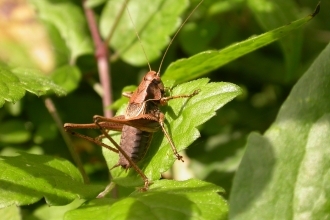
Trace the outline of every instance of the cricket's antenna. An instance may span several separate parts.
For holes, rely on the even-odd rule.
[[[198,4],[192,11],[184,21],[179,28],[171,40],[165,51],[163,56],[158,70],[157,73],[158,77],[160,75],[160,71],[165,57],[171,45],[178,34],[182,28],[191,16],[195,11],[202,3],[205,0],[201,0]]]
[[[125,3],[128,14],[131,21],[132,22],[135,33],[141,46],[146,59],[148,64],[149,70],[150,71],[152,71],[149,60],[147,56],[146,52],[143,46],[142,42],[138,33],[136,29],[136,27],[131,16],[130,12],[128,8],[127,1],[129,0],[125,0]]]

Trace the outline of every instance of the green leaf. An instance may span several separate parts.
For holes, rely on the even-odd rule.
[[[25,122],[21,120],[15,120],[11,120],[5,121],[0,124],[0,142],[14,144],[27,142],[31,137],[31,133],[26,129]]]
[[[67,211],[75,209],[79,207],[84,201],[85,200],[78,200],[78,199],[65,206],[53,206],[43,205],[37,208],[33,213],[31,217],[31,220],[33,219],[42,220],[57,220],[64,219],[64,216]]]
[[[47,140],[54,140],[58,134],[59,129],[53,121],[52,121],[47,120],[39,124],[35,124],[36,129],[34,135],[33,139],[34,143],[38,144],[42,143]],[[42,117],[41,115],[40,119]]]
[[[106,0],[87,0],[85,4],[87,6],[85,7],[93,8],[101,5],[105,3],[106,2],[108,1]]]
[[[283,26],[272,31],[253,37],[241,42],[234,44],[223,49],[219,51],[208,51],[202,52],[186,59],[181,59],[174,62],[169,66],[163,76],[163,80],[176,80],[176,83],[179,83],[199,77],[226,64],[235,59],[273,42],[279,39],[308,22],[310,20],[318,13],[314,12],[315,13],[299,20],[295,21],[288,25]]]
[[[120,20],[112,39],[110,42],[110,46],[115,49],[123,60],[133,65],[145,65],[147,61],[140,44],[135,33],[134,26],[139,34],[145,51],[150,62],[156,59],[162,55],[161,50],[168,45],[170,38],[169,36],[174,33],[179,24],[179,15],[185,10],[188,5],[188,0],[169,0],[165,1],[161,0],[130,1],[128,6],[134,25],[132,23],[126,11],[124,13]],[[119,0],[115,1],[108,1],[102,13],[100,23],[100,30],[103,37],[107,38],[111,29],[113,26],[117,16],[124,4],[124,0]]]
[[[258,22],[265,31],[268,31],[277,27],[281,25],[286,24],[294,20],[299,18],[298,8],[296,2],[289,0],[266,1],[264,0],[249,0],[248,4],[253,13],[256,17]],[[287,80],[291,78],[293,74],[297,73],[297,68],[300,63],[300,59],[303,40],[302,35],[303,32],[301,30],[297,30],[292,33],[279,41],[285,58],[286,63],[287,75]],[[291,10],[285,10],[289,8]]]
[[[23,219],[21,217],[20,208],[16,206],[12,205],[14,206],[7,207],[5,208],[1,208],[0,211],[0,215],[2,219],[11,220],[19,220]]]
[[[113,103],[110,107],[110,109],[118,110],[120,107],[126,104],[127,104],[128,100],[128,98],[123,96],[120,97],[120,98]],[[134,92],[136,90],[137,86],[133,85],[129,86],[125,86],[122,91],[122,93],[125,92]]]
[[[196,127],[202,124],[215,115],[215,111],[234,98],[241,93],[240,88],[234,84],[222,82],[220,83],[208,83],[209,79],[205,78],[186,83],[175,87],[171,95],[190,94],[197,89],[201,90],[199,94],[189,99],[175,99],[169,102],[165,116],[167,129],[179,152],[183,150],[199,137],[200,135]],[[172,165],[176,159],[169,144],[168,140],[164,138],[163,133],[160,131],[155,133],[149,149],[141,163],[137,164],[144,172],[150,180],[156,180],[160,179],[162,173],[168,170]],[[140,186],[144,183],[141,178],[133,168],[127,172],[120,167],[112,170],[113,181],[121,185],[128,186]],[[109,168],[113,167],[118,161],[118,155],[104,148],[103,153],[106,158]],[[119,135],[116,135],[115,139],[119,144]]]
[[[53,52],[55,60],[55,65],[53,69],[50,71],[54,71],[54,69],[60,66],[66,65],[66,64],[70,63],[71,53],[71,51],[68,44],[67,44],[65,39],[61,36],[60,30],[52,23],[54,22],[43,21],[43,25],[46,29],[48,34],[49,40],[51,42],[52,48],[56,48],[55,50],[53,49]]]
[[[26,90],[39,96],[44,95],[50,90],[54,92],[58,95],[65,95],[66,91],[62,88],[53,83],[49,78],[45,77],[40,71],[32,69],[18,68],[10,70],[4,68],[0,68],[0,106],[1,108],[5,101],[12,102],[14,103],[21,99],[25,94],[25,90]]]
[[[76,89],[77,88],[81,78],[81,73],[79,69],[75,66],[69,65],[65,65],[55,70],[52,74],[52,80],[58,85],[59,85],[65,89],[66,89],[67,92],[70,92]]]
[[[38,11],[40,18],[45,21],[54,25],[59,31],[63,39],[65,39],[67,45],[71,51],[71,60],[74,62],[79,56],[93,52],[93,46],[92,41],[89,36],[89,32],[87,24],[82,8],[77,6],[78,5],[71,1],[63,0],[54,1],[50,0],[45,0],[41,1],[37,0],[30,0],[30,2],[34,4]]]
[[[179,37],[180,43],[185,52],[189,54],[189,55],[193,55],[200,52],[205,50],[205,48],[211,49],[212,48],[208,47],[209,43],[214,39],[219,32],[220,31],[219,24],[215,22],[209,21],[204,21],[206,22],[196,23],[188,23],[181,29]]]
[[[91,219],[96,217],[99,219],[181,219],[227,219],[228,206],[222,197],[217,194],[224,191],[221,188],[210,183],[203,182],[199,180],[191,179],[183,182],[168,180],[156,181],[147,192],[137,192],[124,199],[119,200],[109,199],[101,199],[91,200],[76,210],[70,211],[65,215],[65,220],[76,219]]]
[[[0,157],[0,168],[2,171],[0,175],[0,207],[4,207],[12,205],[25,205],[35,203],[44,197],[48,205],[65,205],[78,198],[83,199],[88,199],[95,198],[98,193],[102,190],[102,187],[94,185],[84,185],[82,178],[78,170],[70,162],[63,159],[48,156],[27,154],[22,152],[20,156],[10,157]]]
[[[329,160],[330,154],[330,98],[329,93],[330,71],[330,43],[293,88],[289,96],[282,106],[276,120],[263,136],[256,134],[251,134],[248,140],[246,151],[236,175],[230,199],[231,218],[236,219],[328,219],[330,206],[328,196],[330,192],[329,183],[330,179],[329,172],[330,164]]]
[[[16,68],[11,71],[20,79],[21,83],[21,86],[26,90],[39,96],[47,94],[48,91],[51,90],[56,94],[60,96],[66,95],[66,91],[61,87],[60,87],[52,82],[48,77],[46,77],[40,72],[36,70],[32,69],[18,68]]]
[[[9,70],[0,68],[0,107],[2,107],[5,102],[6,101],[15,103],[16,102],[22,98],[25,94],[25,91],[23,87],[22,89],[22,85],[19,78],[11,72]]]

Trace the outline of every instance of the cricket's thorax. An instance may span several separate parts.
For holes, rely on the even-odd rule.
[[[145,155],[149,147],[153,134],[154,133],[142,131],[136,128],[130,126],[124,125],[122,130],[122,134],[121,138],[120,145],[122,148],[131,159],[136,163],[140,161]],[[120,152],[119,154],[119,160],[118,165],[122,166],[123,168],[127,169],[131,167],[130,163],[126,159]]]

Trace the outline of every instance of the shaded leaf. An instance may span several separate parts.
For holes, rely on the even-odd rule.
[[[330,204],[328,198],[330,191],[328,184],[330,180],[329,172],[330,142],[330,101],[329,97],[330,65],[328,61],[330,54],[330,43],[294,87],[278,114],[277,119],[264,135],[251,134],[248,140],[246,151],[236,175],[230,199],[231,209],[230,217],[234,219],[328,219]]]
[[[203,182],[199,180],[192,179],[185,181],[178,181],[166,180],[156,181],[147,192],[137,192],[124,199],[119,200],[109,199],[102,199],[92,200],[83,205],[79,209],[68,212],[65,216],[65,219],[90,219],[96,216],[100,219],[226,219],[228,210],[227,204],[222,197],[217,194],[224,191],[221,188],[210,183]]]
[[[98,193],[102,190],[102,186],[90,185],[84,185],[82,178],[77,168],[73,166],[70,162],[63,159],[42,155],[35,155],[24,153],[19,156],[11,157],[6,157],[2,156],[0,162],[0,167],[2,171],[0,175],[0,207],[4,207],[12,205],[25,205],[34,203],[44,197],[48,205],[65,205],[78,198],[88,199],[95,198]]]
[[[281,25],[286,24],[290,22],[299,18],[298,8],[296,2],[289,0],[266,1],[264,0],[249,0],[248,4],[258,22],[265,31],[268,31],[277,27]],[[301,51],[302,47],[302,30],[297,30],[292,33],[284,38],[280,39],[279,42],[283,51],[283,54],[285,58],[286,64],[287,73],[285,78],[288,80],[293,77],[293,75],[297,73],[297,69],[300,62]],[[291,10],[284,10],[289,8]]]
[[[12,143],[16,144],[19,143],[23,143],[27,141],[31,138],[31,133],[27,130],[25,126],[25,122],[21,120],[13,119],[15,120],[10,120],[2,122],[0,125],[0,142],[7,143]]]
[[[316,15],[318,11],[313,14],[276,29],[254,37],[252,37],[244,41],[234,44],[223,49],[219,51],[208,51],[202,52],[186,59],[181,59],[177,61],[172,63],[167,69],[163,76],[163,80],[176,80],[176,83],[179,83],[199,77],[226,64],[235,59],[273,42],[279,39],[308,22],[310,20]]]
[[[165,1],[161,0],[148,0],[143,1],[130,1],[128,6],[134,25],[133,25],[125,9],[117,28],[110,42],[111,47],[115,49],[122,59],[133,65],[145,65],[147,61],[140,44],[136,36],[134,29],[135,26],[140,37],[148,58],[150,62],[158,58],[162,55],[161,50],[168,45],[170,38],[169,36],[174,33],[179,24],[179,16],[184,11],[188,4],[188,0],[169,0]],[[116,1],[108,1],[101,15],[100,28],[101,33],[104,38],[107,38],[117,16],[124,4],[124,0],[120,0]]]
[[[75,66],[69,65],[65,65],[55,70],[52,74],[52,80],[58,85],[59,85],[65,89],[66,89],[67,92],[70,92],[76,89],[77,88],[81,78],[81,73],[79,69]]]
[[[114,102],[110,107],[110,109],[118,110],[120,107],[126,104],[127,104],[128,100],[128,98],[123,96],[123,94],[119,99]],[[123,88],[122,93],[127,92],[134,92],[136,90],[137,86],[133,85],[129,86],[126,86]]]
[[[220,31],[219,24],[215,22],[209,21],[205,21],[207,22],[199,23],[189,23],[184,26],[180,32],[179,38],[180,42],[181,45],[185,52],[190,55],[193,55],[202,51],[207,49],[212,49],[208,46],[211,41],[219,32]]]

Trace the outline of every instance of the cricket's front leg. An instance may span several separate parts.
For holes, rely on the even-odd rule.
[[[170,144],[174,154],[176,156],[177,160],[182,160],[180,161],[184,162],[183,157],[178,153],[174,144],[173,141],[170,136],[166,130],[164,125],[164,121],[165,117],[163,113],[160,113],[159,123],[162,129],[162,130],[164,133]]]
[[[196,95],[200,92],[200,89],[195,90],[192,94],[186,95],[178,95],[174,96],[162,97],[160,100],[160,104],[162,105],[166,105],[169,100],[180,98],[188,98],[192,97]]]

